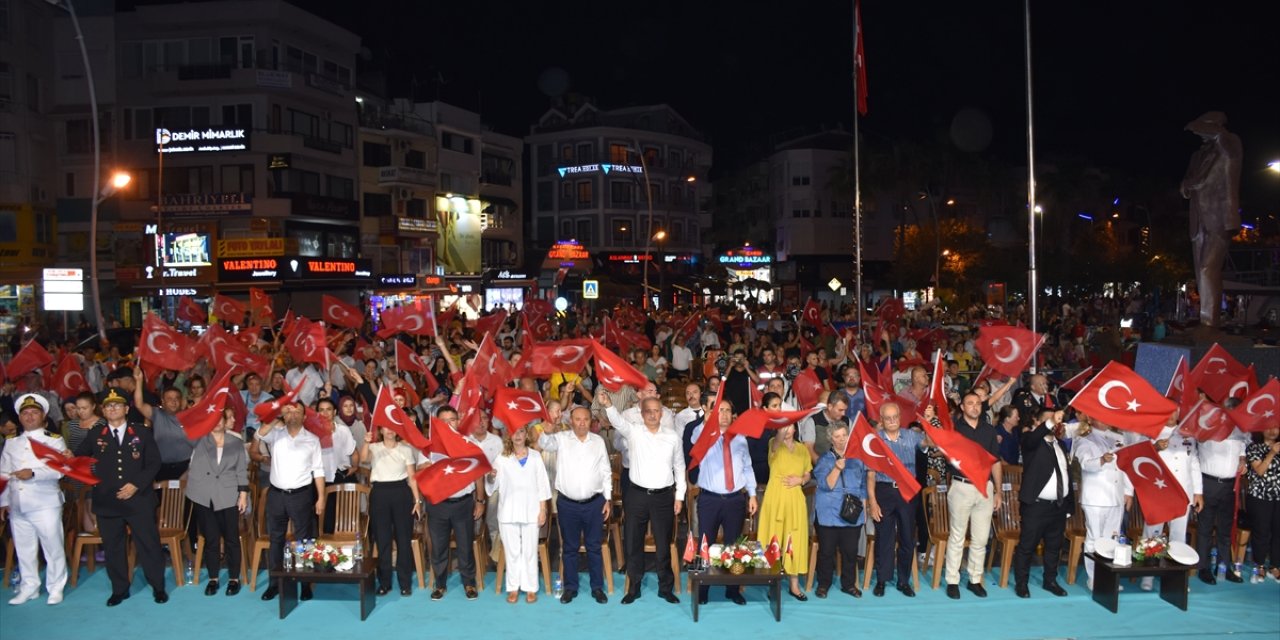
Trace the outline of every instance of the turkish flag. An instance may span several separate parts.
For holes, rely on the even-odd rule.
[[[760,408],[751,408],[739,415],[728,428],[727,433],[732,434],[738,434],[755,438],[761,438],[766,428],[775,430],[793,424],[798,421],[811,416],[822,410],[826,405],[819,404],[811,408],[792,411],[772,411]]]
[[[241,328],[238,332],[234,334],[235,339],[246,348],[251,347],[261,340],[262,326],[246,326]]]
[[[689,341],[697,331],[703,312],[699,311],[691,315],[681,323],[679,327],[675,332],[675,341],[681,345]]]
[[[92,469],[96,462],[94,458],[86,456],[72,457],[67,453],[54,448],[39,441],[34,438],[27,438],[33,454],[51,469],[60,473],[71,479],[75,480],[87,485],[97,485],[100,481],[94,474]]]
[[[1166,397],[1181,405],[1184,399],[1186,382],[1189,377],[1189,369],[1186,356],[1180,356],[1173,375],[1165,392]]]
[[[596,343],[590,339],[571,339],[545,343],[535,344],[532,354],[527,356],[531,362],[530,367],[534,376],[548,376],[557,372],[580,373],[587,364],[590,358],[594,353],[592,345]]]
[[[395,340],[395,356],[397,369],[402,372],[416,371],[424,375],[430,375],[430,370],[429,366],[425,361],[413,348],[406,345],[400,340]]]
[[[1190,372],[1187,379],[1188,390],[1201,390],[1212,400],[1219,403],[1234,395],[1247,395],[1251,378],[1250,369],[1238,361],[1216,342]]]
[[[721,436],[720,427],[718,418],[724,387],[723,383],[718,389],[709,411],[704,419],[702,430],[690,451],[690,461],[687,465],[688,469],[696,468],[709,450]],[[725,437],[726,447],[732,435],[727,433]]]
[[[195,345],[195,356],[207,358],[215,366],[221,362],[225,351],[233,347],[234,341],[231,335],[219,324],[213,324],[200,336]]]
[[[432,504],[438,504],[454,495],[492,470],[491,466],[483,454],[477,451],[474,455],[441,459],[416,473],[415,478],[422,495]]]
[[[494,399],[493,417],[501,421],[506,425],[508,432],[514,432],[534,421],[549,421],[549,417],[540,395],[535,392],[529,392],[507,387],[497,389]]]
[[[290,308],[289,308],[281,322],[281,333],[287,336],[292,334],[298,323],[299,317],[294,314]]]
[[[549,301],[537,298],[529,298],[524,301],[521,308],[523,312],[528,312],[537,315],[545,316],[551,314],[554,310],[553,305]]]
[[[303,425],[306,430],[317,436],[320,441],[321,449],[331,449],[333,446],[333,439],[334,425],[332,420],[328,419],[309,407],[304,407],[304,420]]]
[[[304,385],[300,384],[295,388],[289,391],[286,384],[287,391],[283,396],[274,399],[269,402],[260,403],[255,406],[254,411],[263,425],[273,421],[281,415],[284,406],[296,402],[297,396],[303,386]]]
[[[884,298],[876,311],[876,316],[890,320],[895,320],[901,317],[905,312],[905,306],[904,301],[900,298],[894,297],[892,298]]]
[[[706,534],[702,533],[701,537],[699,555],[704,564],[710,564],[710,557],[709,546],[706,538]]]
[[[943,391],[943,383],[945,367],[942,350],[937,350],[935,357],[934,366],[929,390],[917,409],[918,414],[923,414],[925,407],[932,405],[939,421],[943,428],[950,430],[954,428],[948,401]]]
[[[1034,354],[1043,342],[1044,336],[1024,328],[1007,326],[980,327],[975,345],[984,362],[994,370],[1009,378],[1020,375],[1030,362]]]
[[[801,371],[792,382],[792,390],[800,406],[812,406],[822,402],[825,388],[814,370],[807,367]]]
[[[266,380],[271,370],[271,363],[268,357],[252,353],[238,344],[233,347],[229,345],[222,353],[222,359],[215,362],[215,370],[219,373],[227,373],[234,375],[251,372],[257,374],[261,379]]]
[[[1171,416],[1178,408],[1177,404],[1165,397],[1131,369],[1115,360],[1108,364],[1073,397],[1069,404],[1082,413],[1110,424],[1154,438],[1158,437]],[[1115,389],[1122,389],[1120,394]]]
[[[246,310],[245,304],[231,297],[220,294],[216,294],[214,298],[211,310],[219,321],[225,322],[235,325],[243,324],[245,316]]]
[[[545,314],[532,312],[526,307],[521,313],[525,323],[526,330],[530,332],[536,340],[540,341],[549,339],[552,335],[552,325]]]
[[[1093,367],[1091,365],[1062,384],[1060,388],[1064,390],[1076,391],[1080,391],[1093,374]]]
[[[971,481],[984,497],[987,495],[986,487],[990,474],[990,470],[997,459],[971,439],[956,431],[929,427],[925,432],[944,454],[952,466],[960,470],[963,475]]]
[[[83,374],[78,358],[72,354],[67,354],[59,364],[53,375],[50,390],[62,400],[73,398],[82,392],[91,390]]]
[[[217,425],[222,418],[222,413],[227,401],[227,393],[206,393],[198,402],[188,409],[178,412],[175,416],[185,432],[188,440],[198,440],[209,434]]]
[[[208,316],[207,311],[200,305],[191,298],[187,296],[180,296],[176,312],[177,319],[185,321],[193,325],[202,325],[207,324]]]
[[[323,294],[321,298],[323,320],[330,325],[358,329],[363,325],[363,317],[359,308],[328,294]]]
[[[313,322],[306,318],[298,318],[293,331],[287,338],[285,343],[286,349],[295,362],[302,363],[309,362],[321,364],[326,364],[328,352],[324,329],[322,325]]]
[[[1124,472],[1132,484],[1146,523],[1150,525],[1157,525],[1187,514],[1190,501],[1186,492],[1164,463],[1151,441],[1143,441],[1121,448],[1115,452],[1117,467]]]
[[[391,386],[384,385],[380,388],[370,420],[371,427],[376,433],[378,429],[385,428],[389,429],[398,435],[400,439],[411,447],[425,453],[431,445],[430,440],[417,428],[404,411],[395,404]],[[375,434],[375,441],[379,439]]]
[[[896,401],[896,396],[892,398],[876,382],[869,382],[864,376],[862,384],[864,395],[867,416],[871,421],[879,422],[881,406],[886,402],[891,400]]]
[[[476,334],[482,335],[489,334],[496,334],[501,328],[507,319],[508,313],[504,308],[499,310],[486,316],[482,316],[476,320],[474,329]]]
[[[893,479],[902,498],[909,502],[922,488],[912,473],[907,469],[889,446],[879,437],[865,417],[860,414],[856,418],[845,452],[845,458],[861,460],[868,468],[886,475]]]
[[[175,330],[152,312],[144,320],[137,347],[138,359],[143,362],[148,362],[163,369],[181,371],[190,367],[195,356],[195,351],[189,338]]]
[[[512,369],[509,362],[498,348],[493,334],[485,334],[468,371],[468,379],[472,381],[485,391],[492,393],[498,389],[506,387],[513,377]]]
[[[33,339],[20,349],[9,362],[7,372],[8,380],[16,382],[28,373],[40,368],[46,367],[55,363],[52,355],[37,341]]]
[[[430,421],[431,430],[430,451],[449,457],[464,457],[476,455],[484,456],[483,451],[474,443],[468,440],[446,422],[440,419],[432,417]]]
[[[691,563],[697,556],[697,552],[692,530],[690,527],[687,534],[687,541],[683,552],[682,559],[686,564]]]
[[[595,371],[600,385],[612,392],[618,392],[622,386],[630,386],[638,390],[646,386],[649,381],[645,376],[620,356],[614,353],[598,342],[592,341],[592,350],[595,360]]]
[[[630,353],[635,350],[648,351],[653,345],[644,334],[634,331],[623,329],[618,329],[617,334],[618,344],[620,353]]]
[[[1277,413],[1280,409],[1280,383],[1273,376],[1267,383],[1255,392],[1245,398],[1239,406],[1234,409],[1229,410],[1229,414],[1244,432],[1260,432],[1280,425],[1280,418]]]
[[[763,554],[764,558],[771,568],[781,557],[781,550],[778,538],[776,534],[774,534],[765,549]]]
[[[234,373],[229,370],[221,373],[218,377],[210,386],[206,395],[211,394],[216,396],[225,395],[226,399],[225,407],[232,409],[235,417],[235,424],[232,429],[237,432],[242,432],[247,414],[247,407],[239,390],[233,384],[231,378]]]
[[[263,325],[273,325],[275,322],[275,313],[272,304],[271,297],[264,290],[250,286],[249,293],[249,307],[252,324]]]
[[[455,396],[459,398],[456,407],[459,413],[458,432],[466,434],[472,434],[481,421],[481,412],[488,404],[482,387],[469,373],[460,379],[455,387]]]
[[[1224,408],[1209,400],[1200,400],[1187,411],[1183,415],[1177,430],[1184,436],[1193,438],[1201,442],[1209,441],[1220,442],[1230,436],[1236,426],[1234,421]]]
[[[401,332],[416,336],[426,335],[435,336],[435,324],[432,319],[430,310],[425,308],[419,302],[414,304],[384,309],[379,316],[380,328],[377,332],[378,337],[385,338]]]
[[[802,310],[802,320],[807,324],[814,327],[821,327],[822,323],[821,318],[821,305],[813,299],[809,298]]]
[[[859,115],[865,116],[868,112],[867,99],[868,86],[866,72],[864,38],[860,13],[860,2],[855,0],[854,6],[855,18],[855,45],[854,62],[856,81],[856,107]]]

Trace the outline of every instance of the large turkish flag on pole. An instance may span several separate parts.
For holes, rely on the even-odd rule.
[[[1160,524],[1186,514],[1190,503],[1187,493],[1165,465],[1151,441],[1142,441],[1116,451],[1116,464],[1126,475],[1133,486],[1146,523],[1150,525]]]
[[[1078,411],[1109,424],[1154,438],[1159,437],[1169,418],[1178,408],[1177,404],[1166,398],[1133,370],[1118,362],[1112,361],[1105,367],[1074,396],[1069,404]]]

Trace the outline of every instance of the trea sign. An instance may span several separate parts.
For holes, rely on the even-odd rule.
[[[165,128],[156,128],[156,143],[163,153],[246,151],[249,147],[250,130],[245,128],[210,128],[203,130],[172,130]]]

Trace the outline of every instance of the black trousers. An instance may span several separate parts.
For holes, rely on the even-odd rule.
[[[1057,573],[1062,548],[1064,541],[1065,525],[1068,509],[1065,501],[1060,504],[1038,501],[1029,503],[1024,501],[1021,505],[1021,527],[1019,540],[1014,552],[1014,572],[1016,585],[1027,586],[1030,570],[1030,562],[1038,544],[1043,540],[1044,548],[1043,564],[1044,570],[1043,585],[1057,583]]]
[[[459,571],[463,587],[475,587],[476,561],[473,550],[475,520],[473,516],[475,503],[473,494],[468,494],[455,502],[445,501],[435,505],[427,504],[428,520],[428,530],[432,544],[431,562],[437,589],[445,589],[448,577],[448,561],[450,549],[450,532],[456,541]]]
[[[602,544],[603,538],[603,514],[604,498],[602,493],[584,504],[567,499],[562,496],[557,499],[557,519],[559,523],[562,545],[563,579],[563,588],[567,591],[578,591],[580,584],[578,569],[579,547],[585,547],[590,581],[590,589],[595,590],[604,588]]]
[[[1255,563],[1269,567],[1280,566],[1280,501],[1270,500],[1247,496],[1246,502],[1250,521],[1253,559]]]
[[[1212,565],[1210,551],[1216,541],[1218,552],[1218,559],[1226,563],[1229,568],[1232,564],[1231,557],[1232,543],[1231,539],[1232,523],[1236,510],[1234,495],[1234,478],[1224,482],[1213,476],[1203,474],[1203,493],[1204,507],[1197,515],[1197,551],[1200,557],[1199,568],[1203,571],[1217,571]],[[1218,535],[1213,535],[1215,528]]]
[[[675,496],[674,487],[660,493],[652,494],[635,485],[631,485],[626,497],[627,511],[624,529],[624,542],[627,560],[627,576],[630,581],[630,592],[639,594],[645,566],[644,559],[644,543],[647,530],[651,524],[656,549],[655,559],[659,593],[673,592],[675,576],[670,566],[670,547],[674,533],[674,512]]]
[[[874,552],[875,558],[876,580],[880,582],[889,582],[894,579],[896,567],[900,585],[909,583],[912,560],[916,545],[916,499],[910,502],[903,500],[899,491],[891,483],[877,482],[874,491],[882,516],[880,521],[876,523]]]
[[[835,566],[835,555],[838,549],[841,557],[841,590],[851,590],[858,586],[856,563],[859,542],[862,526],[825,526],[818,524],[816,528],[819,545],[815,571],[818,588],[825,589],[830,587]]]
[[[411,540],[413,528],[413,493],[405,480],[372,483],[369,501],[371,532],[378,554],[378,577],[380,586],[389,587],[391,583],[392,563],[392,540],[397,550],[395,568],[398,585],[402,590],[411,588],[411,580],[413,569],[413,559],[411,551]]]
[[[273,486],[268,492],[266,506],[267,527],[270,541],[269,556],[270,568],[282,567],[283,551],[289,524],[293,525],[295,541],[316,538],[316,522],[315,505],[317,498],[315,485],[308,485],[295,492],[288,494]]]
[[[241,548],[239,533],[239,513],[235,506],[215,511],[211,506],[195,504],[194,509],[201,533],[204,537],[203,562],[210,580],[217,580],[220,572],[222,554],[225,554],[229,580],[240,580]]]
[[[721,495],[702,491],[697,497],[697,504],[700,535],[705,534],[709,542],[714,542],[717,531],[723,530],[723,544],[733,544],[741,534],[745,521],[747,509],[747,495],[742,491],[728,495]],[[741,593],[740,586],[725,586],[727,596]],[[709,588],[703,585],[699,590],[699,597],[706,597]]]
[[[126,525],[130,531],[139,563],[142,568],[147,581],[154,590],[165,591],[164,562],[158,533],[155,510],[143,508],[126,515],[97,515],[98,527],[102,537],[108,575],[111,582],[113,595],[128,595],[132,577],[129,571],[126,540]]]

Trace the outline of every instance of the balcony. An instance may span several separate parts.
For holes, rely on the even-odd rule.
[[[303,136],[303,146],[309,148],[336,154],[341,154],[343,149],[342,145],[333,141],[317,137]]]
[[[389,166],[379,168],[378,186],[424,186],[435,187],[434,175],[424,170],[406,167]]]
[[[385,113],[379,113],[376,109],[366,108],[361,111],[359,119],[360,126],[380,130],[398,130],[430,137],[435,137],[435,129],[431,122],[415,116]]]
[[[178,67],[177,76],[179,81],[201,80],[230,79],[233,66],[229,64],[204,64],[202,65],[183,65]]]

